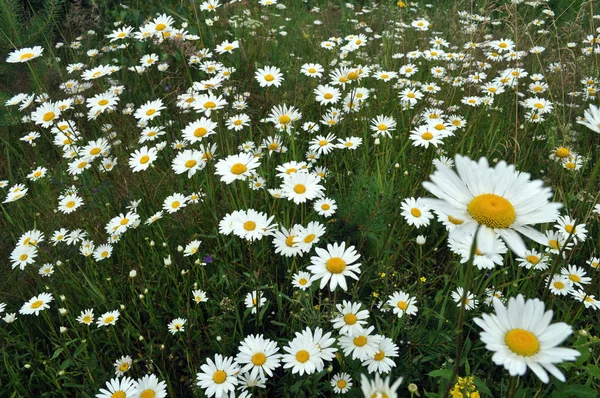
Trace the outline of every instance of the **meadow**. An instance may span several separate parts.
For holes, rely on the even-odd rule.
[[[198,397],[509,397],[594,398],[600,396],[600,109],[600,4],[594,1],[376,1],[252,0],[36,2],[40,8],[24,10],[21,1],[9,0],[0,5],[1,42],[0,99],[0,396],[129,398]]]

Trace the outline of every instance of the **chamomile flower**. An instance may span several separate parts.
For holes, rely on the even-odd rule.
[[[529,225],[555,221],[558,217],[558,209],[563,205],[548,201],[552,196],[551,189],[542,187],[542,181],[529,181],[529,173],[520,173],[503,161],[499,162],[495,168],[490,168],[486,158],[481,158],[478,163],[460,155],[456,155],[455,161],[458,174],[442,164],[436,164],[436,172],[430,176],[432,182],[424,182],[423,186],[439,199],[426,199],[425,204],[434,210],[463,221],[450,231],[450,235],[461,237],[476,235],[477,246],[482,253],[490,252],[493,248],[494,238],[500,236],[511,250],[521,257],[526,249],[520,233],[539,243],[545,243],[546,237]]]
[[[326,198],[322,198],[315,201],[313,205],[313,209],[320,215],[325,217],[329,217],[333,215],[337,209],[337,205],[334,199]]]
[[[298,288],[303,291],[309,289],[312,284],[312,276],[309,272],[300,271],[292,276],[292,285],[297,288]]]
[[[291,369],[292,374],[298,373],[300,377],[305,374],[309,375],[317,371],[318,369],[323,367],[323,361],[319,356],[320,352],[311,335],[296,332],[296,336],[283,349],[286,353],[282,355],[282,360],[284,369]]]
[[[566,267],[562,267],[560,272],[562,276],[566,277],[573,282],[574,285],[580,288],[583,288],[583,285],[591,283],[592,279],[591,277],[587,277],[584,269],[570,264]]]
[[[352,379],[348,373],[343,372],[334,375],[331,380],[331,385],[333,389],[336,394],[344,394],[348,392],[351,388],[353,384]]]
[[[396,364],[393,358],[398,356],[398,346],[389,338],[383,336],[378,345],[378,351],[371,357],[362,362],[362,366],[366,366],[369,373],[377,372],[378,373],[389,373]]]
[[[199,303],[208,301],[208,298],[206,292],[202,290],[198,289],[192,291],[192,294],[194,302]]]
[[[416,306],[417,300],[415,297],[411,297],[408,293],[402,291],[398,291],[390,295],[387,302],[388,305],[393,308],[393,313],[397,315],[399,319],[405,314],[412,315],[416,315],[418,309]]]
[[[476,299],[474,294],[469,291],[466,293],[465,306],[465,310],[471,310],[477,307],[479,301]],[[458,287],[451,295],[452,299],[457,303],[457,307],[461,307],[464,293],[464,289],[462,287]]]
[[[224,159],[218,161],[215,166],[216,169],[215,174],[221,176],[221,180],[227,184],[230,184],[236,180],[243,180],[250,176],[260,165],[259,161],[253,154],[244,152],[236,155],[231,155]]]
[[[65,214],[69,214],[75,211],[75,210],[83,205],[83,199],[76,194],[69,194],[64,196],[59,200],[58,209],[61,212]]]
[[[34,47],[18,49],[11,52],[8,56],[6,60],[7,63],[23,63],[32,60],[41,56],[43,52],[43,48],[40,46],[34,46]]]
[[[555,226],[565,239],[571,237],[572,242],[576,244],[580,241],[584,241],[587,236],[587,230],[585,224],[577,224],[575,219],[568,216],[561,216],[557,218]]]
[[[27,315],[34,315],[38,316],[40,312],[46,309],[49,309],[50,307],[49,303],[54,300],[52,293],[41,293],[38,295],[33,297],[25,303],[23,305],[19,311],[20,314]]]
[[[123,376],[126,372],[130,370],[132,365],[132,359],[128,354],[127,356],[123,356],[115,361],[113,365],[115,369],[115,374],[118,376]]]
[[[263,295],[262,291],[252,291],[246,295],[245,300],[245,304],[247,308],[251,308],[251,313],[256,315],[258,307],[263,308],[267,301],[267,300]]]
[[[391,380],[389,375],[386,379],[381,379],[379,373],[376,373],[374,380],[370,380],[363,374],[361,374],[361,389],[365,397],[381,397],[398,398],[396,392],[403,380],[402,376],[393,383],[390,386]]]
[[[170,214],[174,213],[178,211],[182,208],[187,206],[187,197],[180,193],[176,193],[167,197],[163,202],[163,210]]]
[[[296,204],[304,203],[311,200],[323,196],[324,187],[320,184],[321,178],[308,173],[293,173],[285,176],[281,188],[286,198],[292,201]]]
[[[174,335],[176,334],[185,331],[184,326],[187,321],[186,319],[182,318],[175,318],[167,325],[169,332]]]
[[[187,177],[190,178],[198,171],[203,169],[206,165],[202,158],[202,154],[200,151],[187,149],[178,153],[176,157],[172,160],[172,168],[175,174],[182,174],[187,172]]]
[[[166,385],[165,381],[159,381],[158,377],[153,374],[147,374],[137,381],[136,387],[137,391],[133,398],[144,398],[148,397],[157,398],[167,398],[167,392]]]
[[[538,252],[535,249],[525,250],[523,257],[516,258],[518,262],[519,261],[518,265],[527,269],[544,270],[548,268],[547,262],[549,258],[543,254]]]
[[[339,344],[343,351],[344,355],[364,362],[378,353],[378,347],[383,337],[372,333],[374,330],[374,325],[367,328],[363,328],[354,335],[343,335],[338,339]]]
[[[589,109],[585,110],[583,120],[578,121],[577,123],[581,124],[587,127],[593,131],[600,134],[600,108],[590,103]]]
[[[93,309],[89,309],[82,311],[78,317],[76,319],[78,322],[87,325],[91,325],[94,320],[94,313]]]
[[[402,202],[401,206],[402,210],[401,214],[409,225],[413,225],[418,228],[429,225],[431,219],[433,219],[433,216],[427,207],[422,201],[421,198],[407,198]]]
[[[529,367],[544,384],[550,382],[547,371],[561,381],[565,382],[565,377],[555,365],[564,361],[573,361],[580,355],[579,351],[573,349],[558,347],[572,332],[572,328],[565,323],[560,322],[550,325],[553,311],[545,311],[545,304],[538,299],[525,300],[522,295],[510,298],[506,307],[497,299],[492,300],[496,314],[485,314],[480,318],[474,318],[475,323],[483,329],[480,335],[488,350],[493,351],[492,361],[508,370],[511,376],[524,375]]]
[[[252,378],[260,377],[273,376],[273,371],[277,369],[280,365],[281,354],[279,354],[279,348],[276,342],[269,339],[265,339],[262,335],[249,335],[241,342],[238,348],[239,352],[236,358],[236,363],[240,365],[242,372],[249,372]]]
[[[363,325],[367,324],[366,320],[369,316],[369,310],[361,310],[362,304],[359,302],[352,302],[344,300],[341,304],[336,304],[337,315],[331,320],[335,329],[339,329],[339,333],[342,335],[354,336],[359,334],[363,329]]]
[[[360,263],[353,264],[360,258],[353,245],[346,248],[345,241],[340,244],[336,243],[327,245],[327,249],[315,248],[317,256],[311,257],[311,265],[307,267],[316,278],[321,280],[320,287],[322,289],[329,283],[331,292],[339,285],[345,292],[347,288],[346,276],[358,280],[360,272]]]
[[[272,86],[279,87],[284,79],[280,69],[276,67],[267,66],[264,68],[259,68],[255,73],[255,77],[261,87],[267,87]]]
[[[47,263],[43,265],[42,266],[39,270],[39,274],[43,277],[47,277],[51,276],[54,272],[54,267],[52,264],[48,263]]]
[[[134,116],[139,122],[143,122],[152,120],[161,114],[161,110],[166,109],[161,99],[156,100],[152,100],[147,102],[135,111]]]
[[[158,156],[158,150],[154,147],[149,148],[146,146],[144,146],[132,153],[129,159],[129,164],[133,172],[137,172],[145,170],[149,168],[152,163],[156,160]]]
[[[137,382],[131,378],[127,377],[124,377],[120,379],[117,377],[106,382],[105,388],[100,388],[99,392],[96,396],[96,398],[133,398],[137,393]]]
[[[103,314],[99,317],[96,323],[98,327],[108,326],[111,325],[115,325],[121,313],[117,310],[113,311],[110,311]]]

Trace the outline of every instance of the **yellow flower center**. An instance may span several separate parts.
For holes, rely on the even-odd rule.
[[[124,372],[128,370],[130,365],[126,362],[124,362],[120,364],[119,369],[122,372]],[[88,318],[89,320],[89,317]]]
[[[378,130],[383,131],[387,130],[387,128],[388,128],[386,124],[380,124],[377,126]]]
[[[556,150],[555,155],[560,158],[565,158],[569,156],[570,154],[570,150],[564,147],[560,147]]]
[[[333,98],[333,95],[330,93],[326,93],[325,95],[324,93],[324,98],[327,99],[328,99],[328,100]]]
[[[293,189],[295,193],[300,194],[302,194],[306,192],[306,186],[302,184],[296,184]]]
[[[336,384],[339,389],[343,389],[346,388],[347,384],[347,382],[345,380],[341,379],[339,380],[338,380]]]
[[[421,135],[421,138],[428,141],[432,139],[433,139],[433,134],[430,132],[426,132]]]
[[[421,212],[418,208],[412,208],[410,212],[413,217],[417,217],[417,218],[421,216],[422,213]]]
[[[31,304],[31,308],[36,309],[40,307],[44,304],[42,300],[39,300],[35,301],[35,302]]]
[[[383,79],[385,79],[389,78],[389,75],[388,74],[383,74],[379,76]]]
[[[535,265],[539,263],[540,260],[538,256],[532,255],[530,255],[526,257],[527,262],[528,262]]]
[[[349,325],[353,325],[357,322],[357,318],[355,314],[351,313],[347,313],[349,314],[344,315],[344,319],[345,323]]]
[[[251,359],[253,364],[257,366],[262,366],[266,361],[266,356],[262,353],[259,352],[259,353],[254,354]]]
[[[413,93],[411,92],[407,94],[407,97],[413,99],[417,96]]]
[[[293,247],[296,242],[294,240],[295,236],[291,235],[286,238],[285,242],[288,247]]]
[[[576,232],[576,228],[571,224],[569,224],[564,227],[566,232],[570,234]]]
[[[400,310],[404,311],[406,310],[408,306],[407,302],[403,301],[399,301],[397,304],[397,306]]]
[[[308,351],[304,350],[301,350],[296,353],[296,360],[301,363],[304,363],[308,361],[310,357],[310,355]]]
[[[507,46],[508,45],[504,42],[501,42],[499,45],[500,48],[506,48]]]
[[[76,202],[74,201],[70,201],[68,202],[64,205],[68,208],[73,208],[75,206]]]
[[[155,28],[157,31],[161,31],[165,29],[166,29],[167,26],[165,24],[161,23],[157,24]]]
[[[213,381],[217,384],[221,384],[224,383],[227,377],[227,373],[222,370],[218,370],[214,373],[213,377]]]
[[[115,392],[111,395],[111,398],[126,398],[126,393],[120,390]]]
[[[243,123],[242,120],[238,120],[240,119],[236,120],[235,120],[233,124],[237,126],[243,125],[241,124]]]
[[[27,254],[23,254],[19,257],[20,259],[20,261],[26,261],[28,257],[28,255]]]
[[[98,101],[98,105],[103,106],[107,105],[109,102],[109,101],[105,99],[101,99],[103,100]]]
[[[384,359],[385,357],[385,352],[381,350],[379,350],[379,352],[375,354],[373,359],[377,361],[380,361]]]
[[[173,201],[171,205],[172,208],[174,209],[179,207],[180,206],[180,202],[178,201]]]
[[[570,274],[569,277],[570,280],[576,283],[580,282],[581,278],[577,275],[575,274]]]
[[[501,229],[510,227],[516,218],[516,213],[512,204],[506,198],[493,194],[481,194],[472,199],[467,208],[467,210],[474,220],[490,228],[501,228]]]
[[[203,127],[198,127],[200,128],[195,129],[193,133],[194,136],[197,137],[203,137],[208,131],[207,129]]]
[[[231,169],[231,173],[238,175],[245,173],[247,171],[247,167],[243,164],[241,163],[237,163],[233,165]]]
[[[141,157],[139,161],[141,164],[145,164],[149,162],[150,158],[149,156],[145,155]]]
[[[444,125],[440,123],[439,123],[434,126],[436,130],[444,130],[446,129]]]
[[[309,68],[308,71],[310,74],[313,74],[317,72],[318,71],[314,68]]]
[[[275,78],[272,74],[268,74],[264,76],[264,79],[269,82],[273,81]]]
[[[291,118],[287,115],[282,115],[281,117],[280,115],[279,122],[281,124],[287,124],[291,122]]]
[[[151,116],[156,113],[156,110],[154,109],[150,109],[146,111],[146,115],[149,116]]]
[[[324,146],[328,145],[329,142],[326,140],[320,140],[319,142],[319,146],[323,147]]]
[[[308,282],[309,281],[305,278],[301,278],[298,282],[299,284],[303,286],[307,284]]]
[[[109,317],[105,318],[104,323],[107,324],[113,322],[115,318],[113,317],[115,316],[107,316]]]
[[[216,108],[216,105],[213,101],[209,101],[204,104],[204,108],[209,109],[211,109]]]
[[[326,203],[322,205],[321,204],[321,209],[326,211],[330,209],[330,205]]]
[[[244,229],[248,231],[253,231],[256,227],[256,223],[252,221],[246,221],[243,225]]]
[[[326,268],[330,273],[335,274],[341,274],[344,270],[346,268],[346,264],[344,260],[342,258],[338,257],[331,257],[326,263]]]
[[[54,119],[55,117],[55,113],[51,112],[48,112],[43,115],[43,120],[44,122],[48,122]]]
[[[279,148],[279,144],[275,142],[271,143],[270,143],[268,147],[270,151],[271,150],[275,150]]]
[[[350,80],[354,80],[358,79],[359,76],[357,72],[353,71],[349,73],[348,72],[347,79]]]
[[[101,149],[97,147],[90,150],[90,154],[93,155],[98,155],[101,151]]]
[[[187,162],[186,160],[185,166],[186,168],[190,168],[194,167],[197,163],[197,161],[195,160],[188,160]]]
[[[223,48],[225,49],[223,50],[227,51],[231,51],[233,48],[233,46],[231,45],[229,45]]]
[[[19,59],[22,61],[30,59],[34,57],[35,55],[32,53],[25,53],[21,55]]]
[[[307,235],[304,239],[304,242],[307,243],[311,243],[315,238],[315,234],[311,234]]]
[[[506,333],[505,338],[505,342],[510,350],[515,353],[519,355],[528,357],[534,355],[539,351],[540,347],[539,341],[535,335],[529,331],[522,329],[513,329]]]
[[[356,346],[361,347],[367,344],[367,339],[365,336],[361,335],[353,339],[353,342]]]

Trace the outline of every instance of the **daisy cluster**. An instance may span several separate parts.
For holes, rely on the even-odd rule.
[[[197,27],[175,14],[159,13],[140,22],[117,21],[102,33],[92,31],[47,51],[39,46],[12,50],[5,62],[31,65],[52,58],[63,76],[56,93],[18,93],[3,104],[21,121],[23,153],[34,153],[35,165],[0,182],[6,193],[1,206],[11,226],[8,260],[16,279],[36,281],[37,294],[21,305],[0,303],[5,323],[43,320],[66,336],[87,336],[110,354],[115,376],[96,392],[96,397],[165,397],[174,391],[220,398],[275,394],[282,381],[327,376],[332,392],[342,395],[359,386],[365,397],[395,397],[403,378],[393,373],[404,369],[401,335],[430,327],[430,313],[447,322],[457,313],[463,323],[467,309],[478,315],[466,321],[476,324],[492,362],[517,377],[530,370],[544,383],[567,380],[556,364],[577,359],[581,351],[559,346],[574,332],[564,321],[551,324],[554,313],[538,298],[526,299],[501,273],[541,282],[531,293],[597,317],[599,255],[589,249],[600,213],[597,194],[585,200],[586,211],[551,188],[552,178],[537,179],[506,161],[481,156],[476,149],[481,119],[516,114],[515,133],[495,132],[504,142],[545,144],[548,175],[574,179],[593,162],[578,135],[600,133],[597,77],[576,74],[556,49],[491,33],[502,21],[464,10],[454,16],[460,36],[455,38],[438,31],[430,9],[401,1],[394,5],[343,6],[344,22],[351,31],[339,37],[317,32],[327,14],[317,7],[308,10],[312,23],[300,37],[285,11],[299,5],[280,0],[254,0],[258,16],[235,1],[209,0],[193,5]],[[384,220],[390,231],[369,240],[381,241],[377,253],[349,222],[361,204],[343,195],[350,177],[372,166],[380,174],[364,174],[382,190],[401,181],[400,162],[418,175],[411,187],[393,188],[396,220]],[[435,275],[431,259],[438,254],[470,276],[449,281],[449,309],[426,287],[424,274]],[[290,32],[311,43],[309,57],[294,48],[285,50],[290,63],[246,52],[259,39],[271,44],[286,40]],[[512,1],[515,5],[538,16],[527,27],[542,39],[558,21],[545,1]],[[600,30],[565,46],[588,61],[600,53]],[[201,357],[190,357],[174,348],[167,361],[157,364],[142,344],[161,348],[201,345]],[[428,238],[417,238],[418,259],[406,266],[396,259],[413,243],[395,242],[422,228],[429,228]],[[63,282],[71,278],[89,289],[89,297],[67,298]],[[471,375],[457,383],[451,396],[477,396]],[[539,131],[564,120],[567,109],[575,122],[549,135]],[[559,94],[559,82],[567,72],[578,78]],[[371,16],[388,13],[398,17],[381,26]],[[124,349],[121,344],[134,336],[140,353]],[[231,326],[229,342],[212,331]],[[183,377],[170,371],[185,362]],[[389,284],[380,264],[394,276]],[[37,214],[14,222],[16,214]],[[63,306],[54,310],[56,296]],[[409,385],[411,397],[418,386]]]

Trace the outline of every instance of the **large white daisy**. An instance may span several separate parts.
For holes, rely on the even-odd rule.
[[[558,209],[563,205],[559,203],[549,202],[552,196],[551,188],[543,187],[541,180],[530,181],[530,174],[517,172],[514,167],[501,160],[494,169],[490,167],[486,158],[482,157],[477,163],[465,156],[456,155],[455,161],[457,172],[440,163],[436,163],[436,171],[430,176],[431,182],[424,182],[423,186],[439,199],[425,198],[424,202],[437,213],[449,218],[457,227],[451,229],[450,234],[458,240],[466,239],[469,235],[476,236],[478,249],[484,253],[492,250],[495,236],[500,236],[511,250],[521,257],[525,253],[526,247],[519,233],[541,244],[546,244],[546,238],[539,231],[529,226],[535,224],[553,222],[559,217]]]
[[[336,243],[327,245],[327,249],[316,248],[317,256],[311,257],[311,265],[307,267],[310,272],[314,274],[316,279],[321,279],[320,289],[323,289],[330,281],[330,290],[333,292],[338,285],[345,291],[347,290],[346,276],[358,280],[358,275],[360,272],[360,263],[352,264],[360,258],[353,245],[346,249],[344,241],[340,244]]]
[[[483,314],[481,318],[473,319],[483,330],[481,334],[481,341],[485,343],[487,349],[495,352],[491,359],[495,364],[504,366],[511,376],[524,375],[528,367],[545,383],[549,382],[548,372],[564,383],[565,377],[554,364],[573,360],[580,355],[579,351],[573,349],[556,347],[572,333],[572,327],[562,322],[550,325],[553,313],[552,309],[546,312],[544,303],[538,299],[525,300],[522,295],[509,299],[507,309],[498,298],[494,298],[493,303],[496,314]]]

